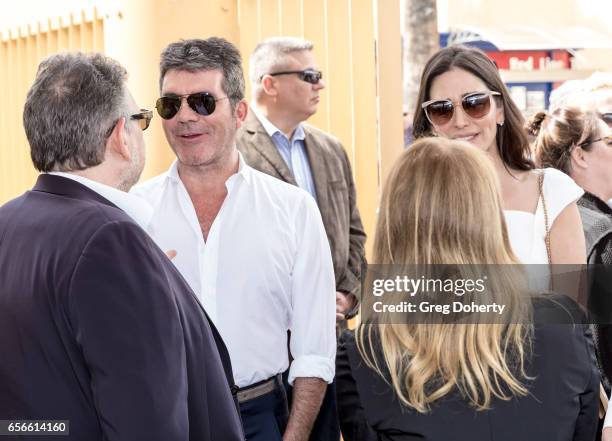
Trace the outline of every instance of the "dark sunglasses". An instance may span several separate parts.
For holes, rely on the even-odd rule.
[[[228,98],[228,97],[215,98],[213,95],[207,92],[200,92],[191,94],[177,96],[175,95],[161,96],[156,102],[156,109],[161,118],[168,120],[174,117],[179,111],[181,107],[183,98],[186,98],[187,103],[191,109],[200,115],[205,116],[211,115],[215,110],[217,101]]]
[[[311,69],[307,69],[302,71],[285,71],[268,74],[272,76],[295,74],[299,76],[300,80],[301,80],[314,85],[318,84],[322,78],[323,72]]]
[[[140,109],[141,111],[135,114],[129,115],[128,120],[137,120],[140,128],[143,131],[148,128],[153,117],[153,112],[149,110],[144,109]],[[114,129],[117,123],[116,121],[106,132],[105,138],[109,137]]]
[[[612,112],[605,112],[607,113],[602,113],[600,114],[600,118],[610,127],[612,127]]]
[[[141,109],[140,113],[130,115],[130,120],[137,120],[140,127],[143,132],[148,128],[153,117],[153,113],[151,110]]]
[[[478,92],[472,93],[463,97],[460,103],[463,110],[471,119],[479,119],[488,115],[491,108],[491,102],[492,96],[501,96],[500,92],[490,91]],[[440,126],[447,124],[453,117],[455,108],[458,104],[448,98],[443,100],[431,100],[423,103],[421,106],[423,108],[427,118],[431,124]]]

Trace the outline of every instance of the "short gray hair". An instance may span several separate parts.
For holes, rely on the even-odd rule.
[[[127,71],[118,62],[99,53],[88,54],[80,53],[63,53],[50,56],[40,63],[34,82],[27,94],[23,115],[23,123],[31,151],[31,157],[35,167],[41,172],[81,170],[98,165],[104,160],[106,138],[109,130],[113,125],[125,112],[125,82],[127,78]]]
[[[295,52],[312,50],[314,46],[312,42],[298,37],[271,37],[258,44],[251,55],[249,61],[249,77],[254,91],[259,90],[261,80],[264,75],[286,68],[288,54]]]
[[[207,39],[198,39],[182,40],[170,44],[162,51],[160,62],[160,80],[159,85],[161,90],[166,73],[172,69],[192,72],[212,70],[222,70],[223,76],[222,89],[229,99],[233,109],[238,102],[244,98],[244,92],[245,88],[241,54],[233,44],[223,38],[212,37]]]

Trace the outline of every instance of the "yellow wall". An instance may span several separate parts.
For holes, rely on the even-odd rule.
[[[43,56],[61,50],[103,51],[123,64],[129,72],[128,86],[141,107],[153,109],[158,93],[158,64],[160,51],[171,42],[183,38],[222,36],[239,46],[244,56],[246,73],[248,69],[248,56],[259,41],[272,35],[296,35],[312,40],[316,46],[314,52],[327,84],[317,114],[311,118],[310,123],[330,132],[343,142],[353,166],[357,187],[358,203],[367,232],[372,237],[381,182],[402,147],[400,21],[399,0],[125,0],[97,12],[92,7],[82,13],[73,14],[72,19],[55,25],[50,31],[36,27],[21,35],[11,35],[0,47],[0,95],[6,97],[0,123],[0,204],[31,187],[36,174],[29,160],[29,152],[21,124],[21,115],[26,92],[33,79],[36,67]],[[156,116],[145,136],[148,147],[148,157],[143,180],[165,170],[174,158],[162,133],[160,119]]]
[[[123,1],[118,14],[110,14],[106,21],[105,45],[107,54],[121,62],[130,74],[128,85],[137,102],[141,107],[154,110],[155,101],[159,95],[159,73],[158,66],[160,53],[169,44],[180,39],[203,38],[214,36],[224,37],[238,46],[238,21],[236,0],[128,0]],[[146,179],[166,170],[174,158],[173,154],[167,144],[161,128],[160,118],[155,114],[151,126],[145,133],[148,150],[147,164],[142,179]]]
[[[0,111],[0,204],[31,187],[37,175],[30,161],[29,149],[22,123],[22,113],[26,95],[35,75],[38,64],[46,56],[52,53],[71,50],[96,51],[104,51],[103,31],[105,22],[91,9],[76,15],[15,28],[3,34],[0,43],[0,97],[2,97],[2,111]]]
[[[352,163],[357,187],[357,199],[366,231],[371,240],[373,234],[381,181],[387,175],[389,167],[401,151],[403,139],[402,129],[401,50],[399,0],[238,0],[240,47],[245,59],[245,72],[248,72],[248,57],[258,42],[267,37],[278,35],[298,36],[313,41],[315,58],[319,67],[323,72],[326,85],[318,111],[308,122],[331,133],[342,141]],[[369,240],[367,245],[368,251],[373,241]]]

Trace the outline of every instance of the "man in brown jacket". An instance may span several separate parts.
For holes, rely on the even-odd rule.
[[[340,142],[330,135],[304,122],[316,112],[319,99],[319,93],[325,86],[321,72],[317,70],[312,52],[313,44],[307,40],[291,37],[276,37],[265,40],[256,47],[250,58],[250,76],[253,98],[247,118],[237,135],[237,146],[248,164],[261,171],[298,186],[309,192],[317,202],[330,244],[336,280],[337,321],[343,321],[357,312],[360,295],[360,270],[364,260],[364,243],[366,237],[356,203],[355,188],[348,157]],[[339,432],[335,410],[335,387],[330,385],[311,436],[314,441],[339,440]]]

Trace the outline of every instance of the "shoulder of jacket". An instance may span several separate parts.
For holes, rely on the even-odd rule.
[[[307,123],[303,123],[303,127],[306,134],[309,134],[318,138],[322,141],[333,145],[342,148],[342,144],[341,144],[340,140],[333,135],[319,128]]]

